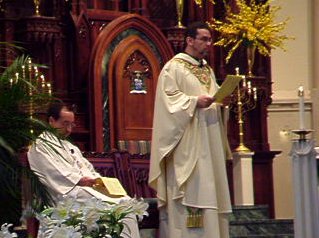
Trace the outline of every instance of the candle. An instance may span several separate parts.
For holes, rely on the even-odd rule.
[[[19,73],[15,73],[16,79],[16,83],[18,83],[19,79]]]
[[[245,76],[241,77],[243,78],[243,82],[242,80],[243,83],[242,85],[245,89],[246,87],[246,77]]]
[[[48,93],[51,97],[52,92],[51,85],[51,83],[47,83]]]
[[[30,84],[32,81],[32,62],[31,58],[28,58],[28,64],[29,78]]]
[[[41,86],[43,90],[45,87],[45,79],[44,75],[42,75],[40,76],[41,80]]]
[[[303,86],[300,86],[298,89],[299,105],[299,126],[300,130],[304,130],[305,128],[305,121],[304,123],[305,116],[304,99],[304,90]]]
[[[34,66],[35,76],[37,80],[38,74],[38,70],[37,66]]]
[[[248,89],[248,93],[251,94],[252,86],[251,85],[251,81],[248,81],[247,84]]]
[[[35,76],[35,87],[38,88],[39,83],[38,74],[38,70],[37,66],[34,66]]]
[[[22,65],[22,78],[25,79],[25,65]]]
[[[255,87],[253,87],[253,92],[254,100],[257,101],[257,88]]]
[[[239,67],[236,67],[235,69],[236,75],[239,75]]]

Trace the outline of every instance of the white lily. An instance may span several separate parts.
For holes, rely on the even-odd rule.
[[[9,228],[13,225],[11,224],[3,223],[5,224],[1,225],[0,236],[0,238],[13,238],[18,237],[16,233],[13,232],[12,234],[9,230]]]

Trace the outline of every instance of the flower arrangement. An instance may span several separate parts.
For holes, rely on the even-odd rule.
[[[75,197],[63,196],[57,203],[55,207],[50,207],[37,214],[37,218],[40,222],[40,228],[39,233],[44,237],[59,238],[57,237],[74,238],[78,238],[82,237],[89,238],[101,237],[116,238],[121,237],[125,224],[123,219],[130,219],[134,215],[138,216],[139,220],[143,219],[143,215],[149,215],[146,211],[149,205],[141,199],[139,200],[135,198],[125,198],[118,204],[112,204],[104,202],[95,198],[90,199],[84,203],[78,202]]]
[[[214,45],[226,47],[231,47],[226,58],[226,62],[228,62],[237,48],[242,44],[248,47],[256,47],[259,53],[265,56],[269,56],[271,52],[271,49],[280,48],[284,50],[283,41],[292,38],[279,33],[286,27],[288,19],[278,23],[274,23],[275,15],[281,8],[278,6],[274,6],[270,5],[271,1],[269,0],[263,1],[253,0],[249,1],[243,0],[235,0],[237,8],[232,11],[232,8],[224,2],[226,10],[226,15],[224,21],[213,19],[208,24],[215,30],[220,33],[219,39]]]
[[[16,233],[14,232],[10,232],[9,230],[12,225],[12,224],[3,223],[5,224],[1,225],[0,236],[0,238],[14,238],[18,237]]]

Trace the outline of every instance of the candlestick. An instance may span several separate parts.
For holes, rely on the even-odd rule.
[[[240,71],[239,67],[236,67],[235,70],[236,75],[239,75],[240,73],[239,69]]]
[[[19,73],[15,73],[16,79],[16,83],[18,83],[19,79]]]
[[[252,86],[251,85],[251,81],[248,81],[247,84],[248,89],[248,93],[251,94]]]
[[[304,90],[303,86],[300,86],[298,89],[299,105],[299,127],[301,130],[305,129],[305,122],[304,120],[305,116],[304,99]]]
[[[178,28],[185,28],[182,23],[183,12],[184,8],[184,0],[176,0],[176,6],[178,22],[177,25]]]
[[[31,58],[28,58],[28,64],[29,78],[30,84],[32,81],[32,62]]]
[[[34,69],[35,73],[34,71],[35,77],[35,86],[37,90],[39,86],[39,75],[37,74],[39,74],[37,66],[34,66]]]
[[[22,67],[22,77],[25,81],[25,65],[20,66]]]
[[[42,91],[45,87],[45,79],[44,75],[42,75],[40,76],[41,80],[41,83]]]
[[[246,77],[244,77],[242,83],[243,81],[242,85],[245,89],[246,85],[247,87],[246,82]]]
[[[47,83],[48,91],[48,93],[51,97],[52,92],[51,85],[51,83]]]
[[[35,76],[36,80],[38,76],[38,70],[37,66],[34,66]]]
[[[255,87],[253,87],[253,92],[254,100],[257,101],[257,88]]]

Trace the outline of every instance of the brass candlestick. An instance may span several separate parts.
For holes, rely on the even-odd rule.
[[[23,67],[26,68],[27,68],[29,73],[29,82],[30,84],[28,88],[29,97],[29,116],[32,121],[33,117],[33,113],[34,111],[33,104],[33,92],[32,77],[33,76],[32,71],[32,61],[30,57],[28,60],[27,67]],[[30,131],[33,135],[33,130],[31,127]],[[24,79],[25,81],[25,78]]]
[[[254,109],[256,107],[257,97],[257,88],[253,87],[252,88],[251,81],[247,81],[245,76],[243,75],[242,74],[243,80],[238,86],[236,91],[232,94],[230,102],[230,110],[231,110],[236,113],[238,118],[239,136],[239,144],[235,151],[240,152],[251,152],[251,151],[244,143],[244,126],[243,128],[244,121],[243,117],[245,113],[249,111]],[[239,76],[239,68],[236,68],[236,75]]]
[[[297,130],[291,130],[291,132],[299,136],[300,137],[296,140],[302,141],[306,141],[307,140],[306,135],[307,135],[313,132],[315,130],[307,129],[301,129]]]
[[[41,0],[33,0],[35,7],[35,16],[40,16],[40,14],[39,9]]]
[[[244,145],[244,138],[243,121],[243,115],[242,108],[241,93],[240,86],[238,86],[237,90],[237,94],[238,100],[237,98],[238,116],[239,134],[239,145],[235,150],[238,152],[251,152],[251,150]]]
[[[177,24],[177,28],[185,28],[182,23],[182,20],[184,8],[184,0],[175,0],[176,2],[177,18],[178,22]]]
[[[18,71],[14,73],[15,77],[10,79],[10,88],[15,87],[15,84],[19,84],[20,80],[26,83],[25,89],[29,97],[27,102],[23,106],[22,104],[22,109],[29,115],[30,119],[33,119],[34,113],[37,109],[36,105],[40,105],[38,99],[33,96],[40,94],[46,94],[51,97],[52,91],[52,86],[50,82],[45,79],[44,75],[40,75],[39,72],[38,66],[33,63],[31,58],[27,58],[26,62],[24,63]],[[32,127],[31,132],[32,134]]]

